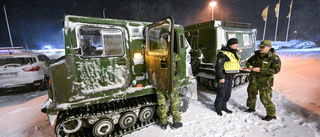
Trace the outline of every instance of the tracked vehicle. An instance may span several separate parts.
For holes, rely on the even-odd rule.
[[[225,46],[229,38],[237,38],[239,41],[239,50],[238,54],[240,55],[240,73],[236,75],[233,86],[236,87],[242,84],[246,83],[249,73],[244,69],[246,60],[250,58],[254,53],[256,49],[256,30],[252,28],[252,25],[248,23],[237,22],[225,21],[214,20],[207,22],[191,25],[185,27],[185,33],[186,37],[192,48],[191,53],[191,62],[193,74],[197,77],[198,82],[204,84],[213,89],[216,87],[215,78],[215,70],[214,68],[217,56],[222,46]]]
[[[155,90],[159,89],[165,92],[170,92],[175,85],[173,79],[175,76],[178,80],[177,87],[181,97],[179,110],[182,112],[186,111],[188,104],[188,99],[197,99],[197,82],[192,73],[189,53],[191,49],[184,35],[184,28],[180,25],[174,25],[174,20],[170,17],[154,23],[137,21],[87,17],[66,15],[64,21],[65,56],[60,59],[52,61],[49,67],[50,79],[50,86],[48,90],[48,99],[43,105],[42,112],[47,113],[51,124],[55,124],[55,132],[57,136],[121,136],[145,127],[156,122],[157,118],[156,114],[157,106],[156,94]],[[178,56],[180,60],[174,60],[174,54]]]

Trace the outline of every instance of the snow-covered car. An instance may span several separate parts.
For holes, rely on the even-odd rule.
[[[20,51],[22,52],[14,53],[8,53],[0,54],[0,89],[12,88],[24,86],[33,87],[37,87],[42,90],[47,88],[48,72],[48,68],[45,64],[46,61],[50,61],[50,60],[46,55],[29,51]]]
[[[317,45],[313,42],[311,41],[307,41],[305,42],[301,42],[294,45],[292,45],[292,48],[304,49],[307,48],[315,48],[316,46]]]
[[[276,50],[278,50],[282,49],[282,47],[278,45],[274,44],[273,44],[270,46]]]

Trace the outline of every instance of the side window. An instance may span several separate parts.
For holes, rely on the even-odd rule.
[[[252,43],[251,45],[252,42],[250,38],[250,34],[243,34],[243,40],[244,48],[251,48],[251,47]]]
[[[80,47],[82,50],[82,56],[89,57],[113,56],[123,56],[125,52],[124,51],[124,43],[122,30],[118,29],[112,29],[92,28],[80,28]]]
[[[228,40],[232,38],[237,38],[235,33],[228,33]]]
[[[181,47],[179,48],[184,48],[185,46],[184,47],[183,35],[180,35],[180,41]]]
[[[104,50],[105,55],[118,56],[122,56],[124,55],[123,40],[122,31],[118,29],[106,29],[108,30],[103,30],[101,31],[103,40],[103,44]]]
[[[37,58],[38,56],[39,61],[45,61],[45,60],[42,55],[38,55]]]
[[[51,59],[45,55],[42,55],[45,61],[50,61]]]

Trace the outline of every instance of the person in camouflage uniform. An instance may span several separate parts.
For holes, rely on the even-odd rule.
[[[173,127],[174,129],[182,127],[184,125],[180,122],[182,119],[179,113],[179,103],[180,99],[179,98],[179,94],[177,90],[177,77],[175,76],[176,72],[176,68],[175,64],[177,63],[172,63],[174,64],[173,69],[174,67],[174,76],[173,78],[174,82],[173,87],[173,91],[170,93],[169,94],[165,93],[158,89],[156,90],[158,103],[159,105],[158,109],[160,120],[160,124],[161,128],[165,130],[166,129],[168,124],[167,117],[167,109],[166,100],[167,98],[170,102],[170,109],[169,111],[173,119]],[[174,57],[175,62],[179,60],[179,58],[178,54],[174,53],[175,57],[175,59]]]
[[[247,68],[251,71],[249,77],[249,84],[247,89],[248,97],[246,105],[250,108],[245,111],[248,112],[254,112],[255,110],[257,96],[259,90],[260,96],[260,100],[266,109],[267,115],[263,118],[261,119],[264,120],[269,121],[273,119],[276,119],[276,113],[275,106],[271,100],[272,96],[272,88],[274,80],[274,74],[277,74],[280,70],[281,66],[281,62],[279,57],[275,54],[275,50],[271,47],[271,41],[267,40],[263,40],[259,46],[259,51],[255,51],[255,54],[250,58],[249,59],[246,64]]]

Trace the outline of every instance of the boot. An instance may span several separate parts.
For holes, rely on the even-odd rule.
[[[160,126],[162,130],[166,130],[168,125],[169,124],[164,124],[160,123]]]
[[[250,109],[245,110],[245,112],[252,113],[250,112],[255,112],[255,109],[254,109],[248,108]]]
[[[173,129],[176,129],[182,127],[184,125],[180,122],[176,122],[178,123],[173,123]]]
[[[221,109],[224,111],[225,111],[225,112],[230,114],[234,112],[226,108]]]
[[[221,111],[222,110],[216,110],[216,113],[220,116],[222,116],[223,115]]]
[[[277,119],[276,116],[271,116],[267,115],[263,118],[262,119],[262,120],[269,121],[273,119]]]

